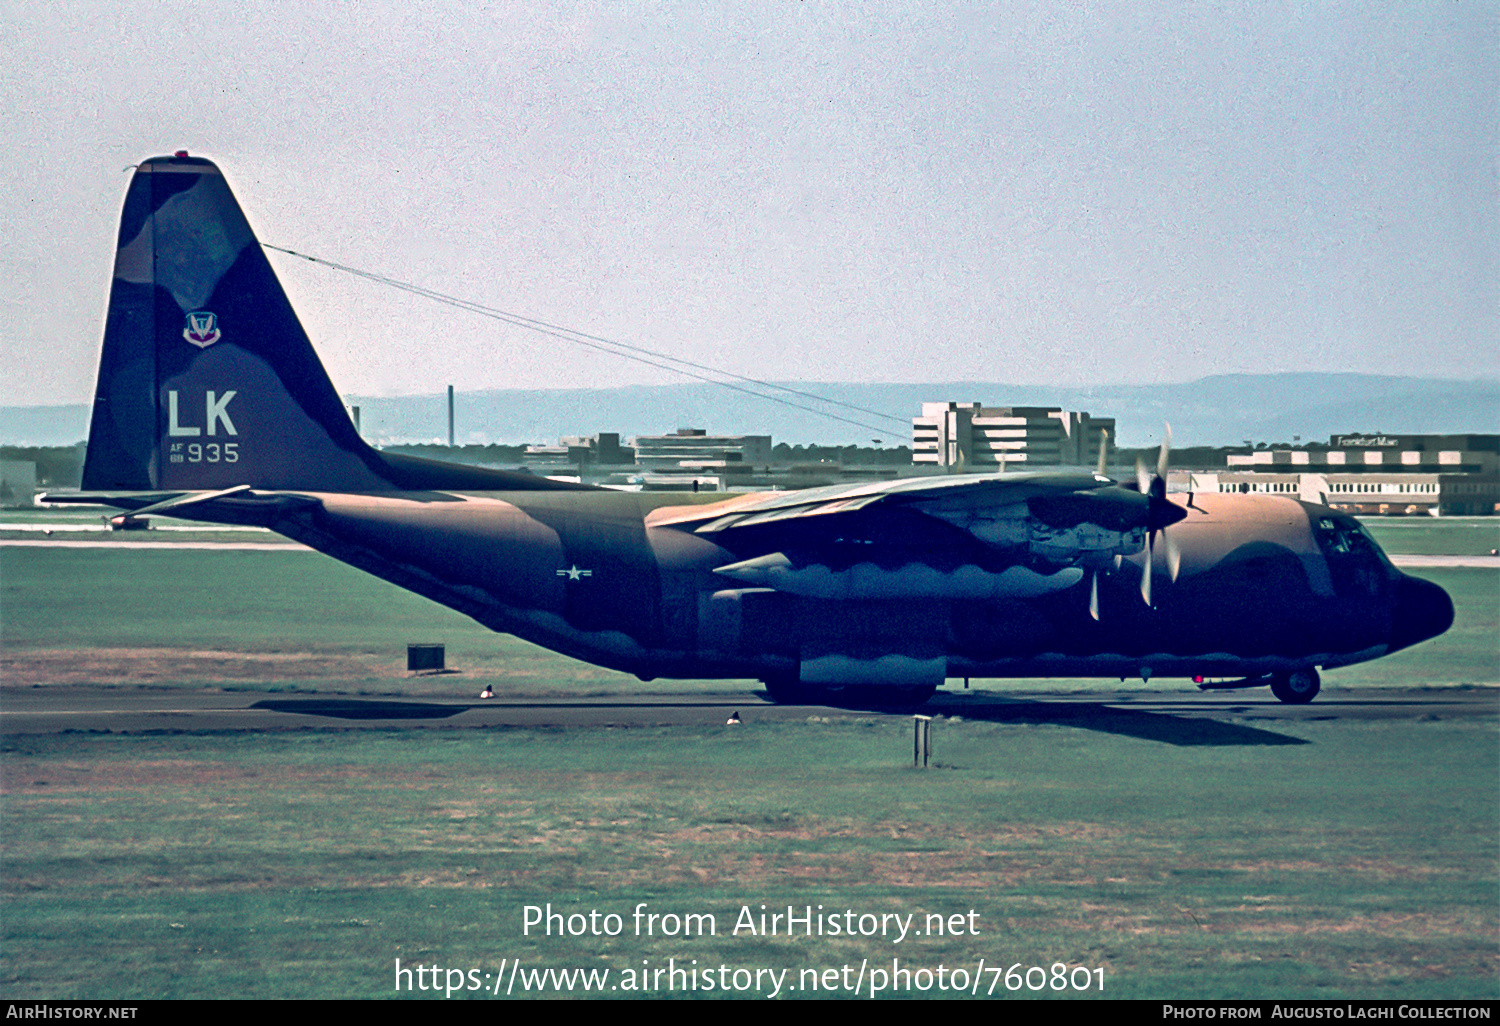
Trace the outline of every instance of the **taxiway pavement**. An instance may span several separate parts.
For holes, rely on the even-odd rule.
[[[910,714],[842,709],[822,706],[777,706],[766,701],[754,690],[712,695],[663,694],[604,698],[422,698],[206,691],[172,692],[70,687],[0,690],[0,733],[8,735],[58,733],[66,731],[117,733],[251,731],[298,729],[397,729],[683,725],[701,726],[723,724],[737,711],[748,729],[758,722],[806,721],[809,717],[902,717]],[[1200,693],[1188,686],[1179,691],[1056,694],[946,690],[919,711],[925,715],[1005,722],[1051,722],[1112,731],[1133,719],[1148,734],[1151,721],[1213,721],[1225,724],[1264,721],[1500,718],[1500,688],[1467,688],[1328,690],[1310,705],[1282,704],[1263,689]]]

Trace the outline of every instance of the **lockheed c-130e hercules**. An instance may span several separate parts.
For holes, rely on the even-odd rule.
[[[181,153],[140,163],[125,198],[81,494],[50,499],[105,503],[138,518],[159,514],[213,523],[260,525],[521,639],[642,678],[743,678],[763,681],[773,700],[919,704],[949,677],[1181,677],[1269,687],[1285,702],[1309,702],[1319,690],[1318,670],[1370,660],[1443,633],[1452,622],[1453,605],[1442,588],[1398,572],[1355,520],[1318,505],[1273,495],[1168,495],[1165,445],[1156,472],[1122,484],[1097,472],[961,475],[733,496],[632,493],[380,452],[362,441],[218,167]]]

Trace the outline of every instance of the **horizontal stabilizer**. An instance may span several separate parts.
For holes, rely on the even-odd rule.
[[[239,485],[230,488],[212,492],[189,493],[169,499],[132,511],[132,516],[139,517],[157,514],[166,514],[170,511],[182,512],[185,508],[222,498],[249,492],[250,485]]]
[[[179,492],[113,491],[47,493],[38,497],[43,504],[75,504],[98,505],[124,510],[128,520],[149,516],[163,516],[214,523],[270,527],[284,517],[320,505],[320,499],[302,494],[251,490],[247,484],[217,491]]]

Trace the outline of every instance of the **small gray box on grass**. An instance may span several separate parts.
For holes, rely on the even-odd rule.
[[[445,670],[445,646],[441,644],[408,644],[408,672],[438,672]]]

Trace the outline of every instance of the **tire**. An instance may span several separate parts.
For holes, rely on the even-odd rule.
[[[1320,680],[1316,669],[1309,667],[1303,670],[1273,674],[1270,687],[1273,693],[1281,702],[1289,704],[1306,704],[1311,702],[1320,691]]]

